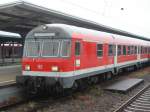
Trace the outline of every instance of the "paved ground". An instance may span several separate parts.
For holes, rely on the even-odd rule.
[[[15,79],[17,75],[21,75],[21,65],[15,65],[11,66],[4,66],[0,67],[0,83],[10,81],[15,80]]]

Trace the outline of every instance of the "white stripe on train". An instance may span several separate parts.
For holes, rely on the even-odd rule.
[[[70,77],[77,76],[82,74],[94,72],[106,69],[113,68],[114,66],[114,64],[109,64],[111,65],[107,65],[95,67],[89,68],[78,70],[66,72],[46,72],[32,71],[23,71],[22,75],[23,74],[25,76],[38,76],[53,77],[57,77],[61,78],[66,77]],[[135,63],[140,62],[148,61],[148,58],[144,58],[146,59],[140,59],[140,61],[138,60],[134,61],[130,61],[122,63],[118,63],[116,67],[120,67],[121,66]]]

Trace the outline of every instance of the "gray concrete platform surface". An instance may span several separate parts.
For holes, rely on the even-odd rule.
[[[141,79],[131,78],[132,79],[127,79],[116,82],[114,84],[110,85],[104,89],[106,90],[115,91],[124,92],[128,92],[128,90],[132,89],[134,87],[139,84],[143,82],[145,80]]]
[[[4,66],[0,67],[0,85],[4,83],[8,83],[16,81],[15,80],[17,75],[21,75],[21,65],[13,65],[11,66]]]

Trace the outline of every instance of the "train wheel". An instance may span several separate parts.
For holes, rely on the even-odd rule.
[[[55,97],[63,96],[64,92],[64,90],[62,86],[58,83],[56,83],[56,85],[54,87],[54,94],[57,96]]]
[[[105,77],[105,80],[110,80],[112,77],[112,73],[111,72],[107,72],[104,77]]]
[[[86,79],[81,79],[77,81],[78,87],[79,90],[83,90],[87,88],[88,83],[87,83]]]
[[[77,90],[79,87],[78,83],[76,82],[78,81],[74,81],[73,85],[71,89],[72,89],[72,92],[78,91]]]
[[[138,70],[138,68],[135,64],[134,67],[134,71]]]
[[[99,82],[99,78],[96,76],[92,77],[90,77],[88,81],[89,85],[96,84]]]
[[[27,82],[27,87],[26,85],[27,93],[29,96],[33,96],[38,94],[38,89],[37,89],[34,81],[31,80]]]

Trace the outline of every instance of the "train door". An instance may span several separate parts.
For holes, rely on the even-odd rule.
[[[113,41],[113,45],[112,43],[113,47],[112,49],[113,53],[112,51],[113,55],[113,63],[114,61],[113,66],[116,67],[117,65],[117,57],[118,53],[117,50],[118,47],[115,41],[115,37],[118,35],[112,35]]]
[[[141,52],[140,54],[141,50],[141,47],[140,46],[136,47],[138,48],[137,60],[140,60],[141,56],[140,57]]]
[[[114,56],[115,52],[114,54],[115,47],[114,49],[115,45],[111,44],[108,44],[108,48],[107,52],[108,50],[107,54],[108,58],[107,61],[108,59],[107,65],[109,65],[112,64],[110,65],[114,64]]]
[[[81,67],[81,41],[80,40],[76,40],[75,43],[74,50],[75,48],[75,56],[74,63],[75,65],[74,64],[75,70],[79,70]]]
[[[117,51],[118,47],[116,43],[114,46],[114,67],[118,66],[117,65],[117,58],[118,52]]]

